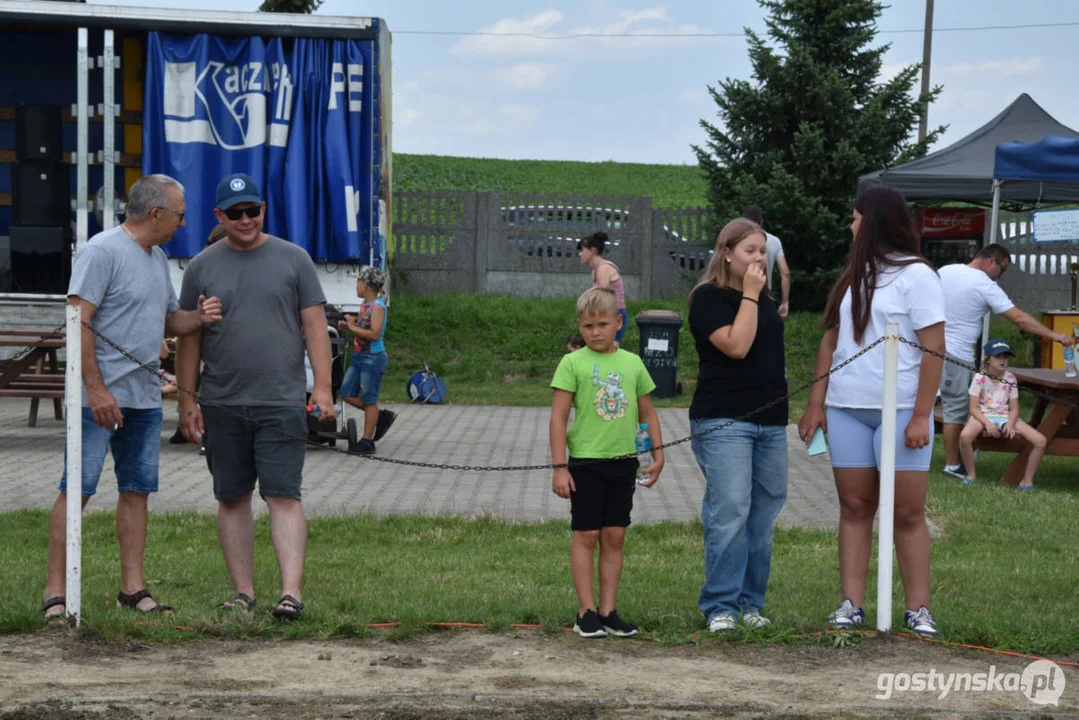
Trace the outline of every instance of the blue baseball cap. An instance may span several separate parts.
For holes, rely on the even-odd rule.
[[[241,173],[235,173],[224,178],[219,184],[216,192],[217,206],[220,210],[225,210],[237,204],[244,203],[262,203],[262,198],[260,189],[257,183],[251,176]]]
[[[983,347],[983,356],[994,356],[1006,354],[1014,357],[1014,353],[1006,341],[999,339],[990,339]]]

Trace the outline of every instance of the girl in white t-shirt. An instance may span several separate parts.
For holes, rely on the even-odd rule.
[[[894,527],[896,549],[906,600],[905,622],[912,631],[925,636],[936,636],[935,620],[929,611],[930,539],[924,511],[933,438],[931,413],[942,371],[942,359],[903,343],[899,344],[898,408],[895,438],[881,438],[884,343],[879,344],[811,389],[807,409],[798,427],[802,439],[808,443],[819,427],[831,436],[831,460],[840,503],[839,557],[843,602],[828,618],[834,628],[858,627],[864,620],[863,604],[879,493],[880,450],[882,441],[896,444],[895,510]],[[945,348],[942,288],[935,270],[921,255],[908,204],[898,191],[882,186],[866,190],[854,203],[850,261],[829,295],[822,327],[826,330],[818,352],[814,377],[858,354],[884,336],[887,323],[898,323],[900,337],[942,354]]]

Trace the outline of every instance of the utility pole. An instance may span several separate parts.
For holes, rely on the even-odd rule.
[[[921,83],[921,92],[923,96],[930,91],[930,71],[932,48],[933,14],[934,10],[934,0],[926,0],[926,8],[923,45],[923,53]],[[924,140],[927,133],[928,111],[928,102],[924,102],[922,106],[919,124],[918,138],[919,142]]]

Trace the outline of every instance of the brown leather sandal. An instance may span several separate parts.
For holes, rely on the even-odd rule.
[[[166,613],[174,611],[172,607],[155,603],[154,607],[144,611],[138,609],[138,603],[147,598],[153,600],[151,593],[145,588],[134,593],[128,594],[120,591],[117,596],[117,607],[127,609],[135,609],[145,613]]]
[[[66,600],[65,596],[54,596],[44,601],[42,605],[42,611],[44,618],[47,622],[56,619],[64,619],[66,615]],[[64,607],[64,612],[49,614],[48,612],[51,608],[59,606]]]
[[[244,593],[237,593],[233,599],[220,604],[217,609],[223,611],[237,611],[244,612],[253,611],[257,604],[255,599]]]

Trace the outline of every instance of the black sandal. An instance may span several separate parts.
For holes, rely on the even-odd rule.
[[[147,598],[153,600],[151,593],[145,588],[131,594],[120,591],[117,596],[117,607],[127,609],[134,609],[138,610],[138,603]],[[172,612],[173,608],[169,606],[158,604],[155,600],[155,605],[151,609],[139,612],[150,613],[165,613]]]
[[[302,617],[304,613],[304,604],[294,597],[286,594],[281,597],[273,611],[273,617],[281,619],[298,619]]]
[[[65,596],[54,596],[44,601],[42,605],[42,612],[46,622],[57,619],[64,619],[66,615],[66,600]],[[64,606],[64,612],[48,615],[48,610],[57,606]]]
[[[233,612],[231,611],[249,612],[254,610],[256,606],[256,600],[250,596],[244,593],[237,593],[234,598],[219,605],[217,610]]]

